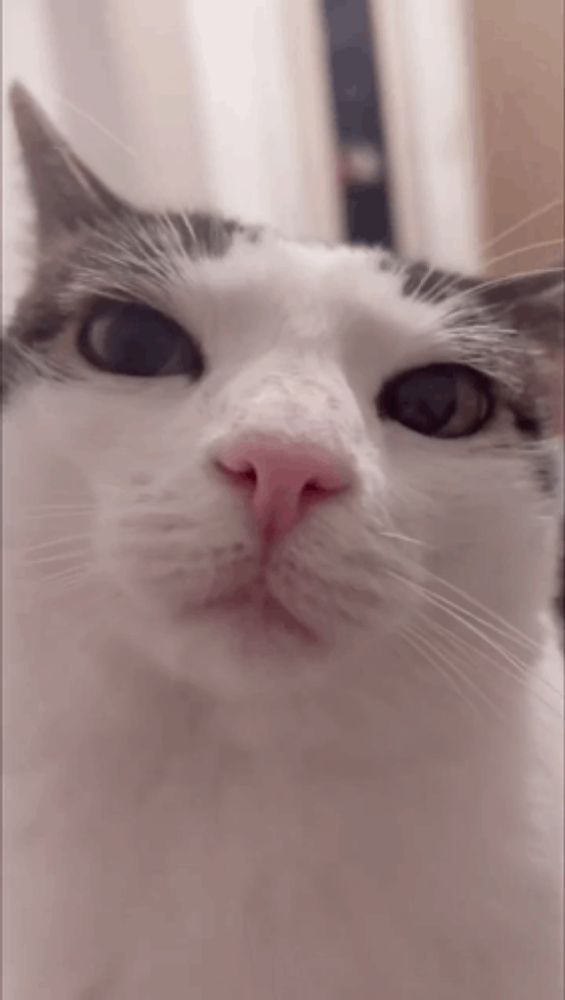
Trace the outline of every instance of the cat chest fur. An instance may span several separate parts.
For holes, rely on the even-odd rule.
[[[363,711],[359,701],[327,690],[308,700],[254,705],[264,716],[259,726],[241,704],[210,709],[145,673],[143,663],[123,672],[118,687],[111,649],[81,685],[72,680],[77,652],[69,647],[56,664],[44,663],[51,676],[49,695],[28,714],[29,747],[6,780],[10,823],[7,839],[9,926],[18,927],[18,908],[34,910],[24,946],[33,959],[20,966],[12,995],[33,997],[46,981],[53,997],[100,996],[121,1000],[142,996],[239,998],[298,996],[321,998],[400,996],[416,1000],[432,997],[530,997],[540,975],[558,984],[558,947],[550,926],[558,924],[559,896],[551,870],[558,850],[547,800],[548,826],[539,834],[530,818],[532,798],[549,796],[554,778],[529,766],[536,729],[524,730],[525,701],[518,699],[501,724],[471,717],[454,701],[450,720],[426,683],[410,692],[387,685],[385,703],[378,683],[364,693],[372,711]],[[14,642],[14,657],[38,652]],[[10,898],[10,878],[17,887],[17,899]],[[538,738],[551,739],[544,724]]]

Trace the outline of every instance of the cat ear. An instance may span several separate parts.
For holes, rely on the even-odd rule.
[[[499,308],[511,316],[514,326],[535,339],[539,346],[550,351],[563,350],[565,285],[565,264],[560,264],[546,270],[515,277],[503,278],[479,289],[481,297],[490,305]]]
[[[565,266],[562,264],[546,271],[501,280],[479,289],[480,298],[509,318],[512,327],[521,331],[534,341],[539,350],[542,384],[550,404],[554,429],[557,434],[563,434],[565,430],[564,379]]]
[[[124,205],[81,161],[73,152],[29,93],[21,84],[17,83],[11,87],[10,100],[14,122],[19,140],[30,191],[35,206],[39,243],[43,244],[62,231],[75,231],[83,225],[104,215],[115,214],[123,210]]]

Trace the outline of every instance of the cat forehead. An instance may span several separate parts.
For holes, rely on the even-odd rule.
[[[179,260],[179,282],[171,282],[171,291],[184,299],[199,293],[215,301],[250,311],[267,309],[306,318],[317,313],[343,318],[347,315],[379,315],[417,328],[436,323],[446,308],[407,297],[403,293],[404,274],[401,265],[391,268],[389,255],[379,249],[364,249],[341,246],[334,247],[294,242],[266,233],[261,240],[251,243],[240,236],[234,239],[228,252],[222,257],[203,256],[194,260],[185,257]]]
[[[356,316],[384,320],[407,330],[440,329],[450,310],[449,300],[439,302],[405,293],[410,268],[382,248],[362,248],[343,245],[333,246],[293,241],[269,231],[235,227],[227,230],[219,219],[204,230],[195,227],[190,217],[157,216],[116,222],[111,228],[95,233],[79,254],[71,252],[69,276],[61,291],[72,312],[73,303],[85,295],[132,296],[174,315],[182,322],[185,315],[206,304],[229,310],[233,318],[245,312],[250,320],[254,314],[294,317],[293,327],[298,331],[303,316],[305,334],[309,317],[324,315],[326,323],[333,316],[343,322]]]

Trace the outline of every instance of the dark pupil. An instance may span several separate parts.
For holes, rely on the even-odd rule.
[[[397,418],[408,425],[428,433],[439,429],[448,423],[455,413],[457,404],[457,386],[454,376],[446,372],[427,372],[408,378],[397,387]]]
[[[178,344],[178,338],[171,330],[169,324],[157,315],[141,309],[132,307],[113,318],[107,329],[105,337],[105,355],[107,361],[115,371],[142,376],[150,376],[162,370],[170,360]]]

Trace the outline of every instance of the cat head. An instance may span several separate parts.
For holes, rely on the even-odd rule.
[[[60,506],[59,536],[68,536],[73,515],[83,540],[78,561],[146,641],[174,649],[175,669],[190,672],[199,628],[236,637],[245,630],[265,644],[333,649],[362,635],[377,638],[401,631],[433,609],[428,600],[440,580],[516,621],[548,600],[553,579],[554,460],[546,363],[562,327],[562,272],[487,282],[439,272],[379,249],[294,243],[272,232],[203,213],[141,211],[116,196],[79,161],[24,91],[13,90],[13,108],[38,223],[35,272],[6,333],[4,376],[8,421],[31,450],[17,462],[30,504]]]

